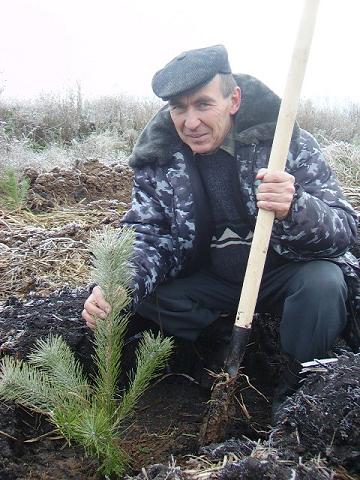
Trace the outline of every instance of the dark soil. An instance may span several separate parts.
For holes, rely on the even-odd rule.
[[[198,458],[206,459],[206,465],[216,464],[232,456],[234,460],[212,474],[212,478],[226,479],[328,479],[333,478],[353,480],[360,471],[360,357],[349,353],[339,359],[338,363],[310,375],[298,393],[286,403],[275,428],[270,428],[270,404],[273,387],[277,380],[281,361],[277,346],[277,319],[262,314],[257,319],[240,378],[235,390],[235,406],[224,437],[238,439],[200,449],[198,443],[199,433],[210,392],[199,385],[198,381],[203,378],[207,352],[211,349],[208,331],[197,346],[177,344],[177,353],[164,375],[156,381],[143,398],[134,417],[124,427],[122,447],[130,454],[132,473],[142,479],[187,478]],[[45,418],[10,404],[1,403],[0,408],[0,479],[101,479],[96,473],[97,462],[86,457],[80,447],[67,445]],[[75,353],[88,373],[92,372],[92,334],[83,324],[80,316],[84,300],[88,294],[87,290],[66,288],[45,298],[33,296],[22,302],[14,298],[8,300],[0,312],[0,353],[26,358],[35,340],[51,333],[62,335]],[[331,468],[342,469],[350,476],[334,475]],[[166,466],[176,458],[176,466]],[[319,454],[322,461],[315,463]],[[199,472],[205,465],[198,465]]]
[[[132,468],[135,472],[154,463],[167,463],[174,455],[179,465],[185,465],[188,455],[198,453],[198,434],[210,392],[198,385],[199,373],[205,363],[198,351],[188,345],[178,345],[176,357],[169,370],[149,390],[142,400],[136,414],[124,431],[123,447],[132,458]],[[69,478],[84,479],[96,478],[96,463],[84,457],[81,447],[70,447],[61,439],[56,439],[54,428],[42,417],[15,406],[2,403],[0,410],[0,478],[41,479]],[[11,297],[0,311],[0,351],[2,355],[9,354],[21,359],[26,358],[37,338],[46,337],[49,333],[62,335],[76,355],[88,373],[92,373],[92,334],[83,324],[80,316],[84,300],[88,294],[87,290],[67,288],[46,298],[33,296],[23,302]],[[244,380],[237,388],[238,407],[226,433],[230,436],[244,434],[257,438],[265,438],[269,427],[269,403]],[[258,389],[264,389],[261,380],[254,379]],[[203,345],[202,352],[206,350]]]
[[[345,467],[349,470],[360,473],[360,355],[348,355],[340,356],[338,363],[330,364],[325,367],[319,368],[317,372],[310,375],[300,390],[286,402],[282,410],[277,427],[272,434],[272,445],[281,450],[289,449],[306,458],[318,454],[330,458],[333,464]]]
[[[219,444],[213,444],[199,449],[199,457],[192,459],[191,466],[205,473],[194,478],[210,478],[214,480],[290,480],[360,480],[360,474],[360,369],[360,354],[343,353],[334,364],[314,368],[314,372],[307,377],[299,391],[286,402],[281,409],[278,422],[271,430],[266,441],[255,441],[245,437],[231,439]],[[175,466],[154,465],[133,478],[137,480],[182,480],[189,472],[189,461],[186,469],[180,469]],[[209,464],[213,467],[211,475],[206,475],[206,467],[209,471]],[[223,468],[218,466],[225,462]],[[225,459],[233,460],[226,463]]]

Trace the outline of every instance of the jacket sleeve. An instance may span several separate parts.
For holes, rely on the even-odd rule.
[[[135,170],[131,207],[122,220],[121,225],[133,228],[135,235],[134,256],[132,261],[135,273],[133,281],[133,302],[132,307],[134,311],[141,300],[152,292],[157,285],[163,281],[171,268],[172,262],[173,243],[170,230],[170,217],[166,213],[159,194],[159,187],[163,196],[167,194],[165,182],[160,182],[160,187],[156,181],[153,170],[149,167]]]
[[[287,171],[295,176],[296,193],[288,216],[282,221],[275,220],[271,241],[272,247],[280,254],[294,260],[302,260],[315,259],[319,257],[332,258],[339,256],[346,252],[356,240],[357,218],[356,213],[344,196],[338,182],[326,161],[316,141],[308,132],[301,131],[300,146],[296,155],[289,154]]]

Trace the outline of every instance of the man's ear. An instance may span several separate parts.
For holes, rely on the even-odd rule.
[[[237,86],[234,90],[231,96],[231,103],[230,114],[234,115],[239,109],[241,101],[241,90],[239,86]]]

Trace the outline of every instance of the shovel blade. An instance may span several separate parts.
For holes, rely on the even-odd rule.
[[[230,344],[227,358],[225,364],[225,371],[229,374],[230,378],[236,378],[238,374],[240,366],[243,360],[246,348],[250,338],[251,328],[247,328],[241,327],[234,325],[232,336]]]

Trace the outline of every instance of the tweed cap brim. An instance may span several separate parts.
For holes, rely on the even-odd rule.
[[[155,94],[165,101],[189,91],[199,88],[209,82],[216,74],[221,73],[227,74],[232,73],[229,62],[226,48],[222,44],[209,47],[187,51],[180,54],[172,60],[154,75],[152,82],[152,87]]]

